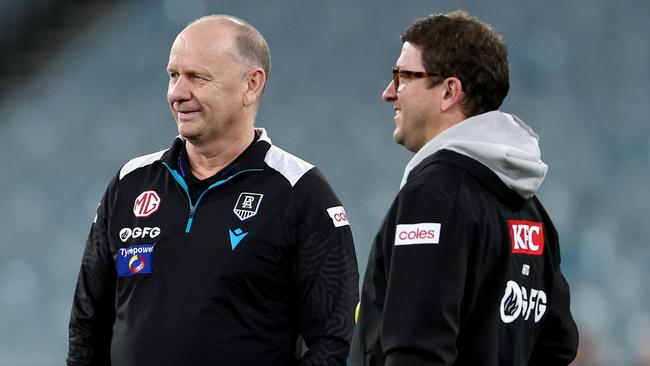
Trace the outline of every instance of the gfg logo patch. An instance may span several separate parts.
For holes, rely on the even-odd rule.
[[[117,255],[117,262],[118,266],[117,271],[119,276],[130,276],[136,274],[152,273],[153,271],[152,264],[154,244],[141,244],[119,249]]]
[[[141,193],[135,200],[133,208],[133,212],[136,217],[145,217],[149,216],[154,213],[159,209],[161,200],[159,196],[155,191],[151,190],[152,191],[146,191]]]
[[[395,240],[394,242],[396,246],[403,245],[430,244],[438,244],[440,240],[441,223],[418,223],[416,224],[401,224],[397,225],[395,233]]]
[[[512,245],[512,253],[517,254],[525,254],[538,256],[543,254],[544,244],[544,234],[543,227],[541,222],[537,222],[517,220],[509,220],[508,224]]]
[[[500,313],[502,321],[507,324],[512,322],[521,317],[525,320],[528,320],[531,314],[534,313],[534,323],[539,322],[545,313],[547,306],[547,295],[543,290],[531,289],[529,293],[525,287],[519,285],[517,282],[510,280],[507,283],[500,305]]]
[[[119,233],[120,240],[123,242],[127,242],[130,239],[147,238],[147,237],[152,239],[157,237],[161,232],[160,227],[134,227],[133,229],[129,228],[122,228]]]

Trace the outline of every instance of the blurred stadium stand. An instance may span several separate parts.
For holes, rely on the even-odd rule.
[[[67,322],[85,237],[106,184],[122,163],[132,157],[165,148],[176,134],[165,100],[167,55],[175,35],[187,22],[207,13],[224,13],[242,17],[260,29],[270,43],[273,68],[257,120],[279,146],[318,165],[337,191],[349,214],[363,276],[372,239],[399,185],[403,168],[411,155],[392,142],[392,108],[379,100],[400,49],[399,35],[415,17],[462,8],[494,25],[510,45],[511,91],[502,109],[518,115],[540,134],[543,159],[551,166],[539,194],[557,226],[562,244],[563,267],[572,289],[572,308],[581,332],[580,356],[573,366],[649,365],[650,311],[648,209],[650,205],[650,51],[650,1],[579,0],[538,2],[430,0],[354,2],[339,0],[322,1],[160,0],[109,1],[0,0],[0,156],[3,160],[0,184],[0,366],[45,366],[62,364],[67,351]]]
[[[72,32],[79,32],[92,23],[94,17],[101,15],[101,8],[115,3],[119,0],[1,0],[0,5],[0,96],[18,78],[32,75],[36,69],[56,52],[61,49],[61,45]]]

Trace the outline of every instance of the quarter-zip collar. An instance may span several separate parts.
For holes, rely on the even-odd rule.
[[[258,139],[235,159],[237,163],[225,168],[232,170],[223,174],[225,176],[234,174],[241,170],[254,169],[264,169],[264,159],[268,150],[271,146],[271,142],[266,133],[265,129],[261,128],[256,128],[255,133],[260,135]],[[172,169],[178,171],[182,177],[186,176],[188,170],[187,161],[183,165],[181,161],[181,151],[185,149],[185,145],[186,141],[178,135],[174,140],[170,149],[163,154],[160,160]]]
[[[237,176],[241,174],[264,171],[265,165],[264,160],[267,152],[271,146],[271,141],[266,134],[265,129],[256,129],[256,134],[259,134],[259,138],[240,155],[235,159],[235,163],[226,168],[227,170],[220,174],[219,178],[202,192],[194,202],[191,198],[187,184],[184,177],[187,173],[188,166],[184,166],[181,158],[183,149],[185,148],[185,141],[180,136],[175,139],[170,149],[161,156],[161,162],[170,173],[175,180],[185,193],[188,199],[189,207],[189,215],[186,227],[185,233],[189,235],[196,212],[201,201],[207,192],[229,182]]]

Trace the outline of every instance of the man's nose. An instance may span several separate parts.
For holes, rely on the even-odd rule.
[[[394,82],[391,80],[385,89],[382,94],[382,99],[387,102],[391,102],[397,99],[397,93],[395,87]]]
[[[191,99],[191,91],[189,82],[186,77],[181,76],[174,80],[170,80],[168,91],[168,98],[171,103],[176,102],[183,101]]]

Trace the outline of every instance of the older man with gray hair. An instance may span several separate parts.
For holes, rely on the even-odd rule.
[[[317,168],[273,145],[265,130],[253,125],[270,69],[269,47],[261,34],[247,22],[231,16],[218,15],[201,18],[185,28],[172,44],[167,69],[169,80],[167,98],[179,135],[168,149],[130,160],[117,172],[103,196],[87,240],[74,297],[69,330],[68,365],[164,366],[195,365],[241,366],[280,365],[344,365],[352,333],[354,307],[358,299],[358,271],[350,227],[343,206]],[[297,346],[303,338],[306,352]]]

